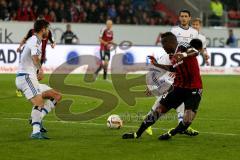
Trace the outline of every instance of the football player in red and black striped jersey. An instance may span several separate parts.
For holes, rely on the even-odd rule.
[[[158,64],[155,58],[151,56],[149,57],[153,65],[171,72],[175,72],[176,75],[174,79],[174,89],[167,94],[167,96],[161,99],[159,104],[154,111],[150,112],[142,123],[140,127],[137,132],[133,132],[124,134],[122,138],[124,139],[135,138],[139,138],[142,134],[148,127],[152,125],[163,115],[173,108],[177,109],[176,108],[184,102],[185,107],[185,111],[183,120],[174,128],[159,137],[160,140],[166,140],[179,133],[183,133],[191,124],[194,119],[198,109],[201,100],[202,90],[202,81],[201,79],[199,65],[196,57],[202,49],[202,44],[201,40],[197,39],[193,39],[190,44],[186,43],[178,43],[175,35],[171,32],[167,32],[162,35],[162,43],[164,50],[168,53],[172,63],[171,65],[164,65]]]
[[[96,71],[95,73],[95,77],[97,76],[99,72],[103,69],[104,72],[103,77],[106,81],[107,77],[107,72],[108,64],[110,60],[111,56],[110,55],[110,49],[113,43],[113,37],[112,24],[112,20],[107,20],[106,25],[100,32],[99,38],[100,46],[100,54],[101,62],[99,67]]]

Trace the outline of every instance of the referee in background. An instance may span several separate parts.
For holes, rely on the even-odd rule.
[[[68,29],[62,34],[61,39],[61,43],[65,42],[63,43],[66,44],[74,44],[74,40],[78,41],[75,43],[79,43],[79,38],[73,33],[71,29],[71,25],[69,24],[67,24],[66,28]]]

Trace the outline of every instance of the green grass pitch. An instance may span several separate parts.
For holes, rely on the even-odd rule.
[[[190,137],[183,135],[178,135],[167,141],[159,141],[157,138],[165,129],[173,127],[177,124],[177,120],[171,115],[175,115],[175,111],[171,111],[166,117],[159,121],[154,126],[154,136],[149,136],[145,134],[140,139],[134,140],[125,140],[121,139],[121,135],[125,132],[130,131],[135,131],[141,122],[137,116],[148,112],[155,99],[153,98],[138,98],[137,103],[134,107],[130,107],[126,103],[119,99],[118,107],[111,112],[103,116],[87,122],[63,122],[57,118],[54,113],[49,114],[45,119],[44,123],[49,132],[48,135],[52,140],[31,140],[29,137],[31,131],[31,127],[28,123],[29,114],[31,110],[31,105],[23,98],[17,98],[15,94],[15,75],[1,75],[0,76],[0,160],[64,160],[136,160],[146,159],[153,160],[178,160],[182,159],[197,160],[212,160],[216,159],[221,160],[234,159],[239,160],[240,151],[240,76],[203,76],[204,86],[204,92],[203,96],[197,117],[191,126],[201,132],[197,137]],[[72,112],[77,113],[87,111],[97,106],[102,101],[95,99],[81,96],[67,95],[63,95],[63,99],[70,98],[75,101],[71,108]],[[125,119],[123,128],[118,130],[108,129],[106,126],[106,119],[110,114],[131,115],[131,119]],[[117,95],[111,83],[104,81],[101,78],[91,85],[86,84],[88,87],[95,88]],[[84,85],[82,75],[71,75],[66,82],[77,85]],[[47,83],[48,76],[46,76],[45,83]]]

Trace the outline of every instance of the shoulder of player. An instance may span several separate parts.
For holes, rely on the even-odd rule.
[[[198,34],[198,31],[192,27],[190,26],[189,25],[189,29],[187,29]]]
[[[178,45],[182,47],[187,48],[191,47],[191,45],[189,43],[185,42],[179,42],[179,44]]]
[[[108,29],[106,27],[102,27],[104,28],[100,28],[102,29],[99,31],[104,32]]]
[[[173,26],[171,29],[171,31],[174,31],[179,29],[181,27],[177,26]]]
[[[200,31],[198,35],[201,37],[202,37],[206,38],[205,34],[201,32]]]
[[[35,35],[33,35],[28,39],[28,43],[40,45],[41,44],[41,40]]]

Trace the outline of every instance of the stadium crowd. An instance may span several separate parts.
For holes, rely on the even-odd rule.
[[[37,19],[35,18],[41,15],[44,16],[47,21],[52,22],[65,22],[88,23],[104,23],[107,18],[111,18],[115,23],[120,24],[142,24],[157,25],[161,24],[168,25],[175,23],[176,17],[168,12],[166,6],[159,1],[161,0],[83,0],[28,0],[0,0],[0,19],[4,21],[31,21]]]
[[[104,23],[107,18],[111,18],[115,24],[131,24],[135,25],[139,24],[156,25],[171,25],[176,24],[177,16],[175,12],[170,10],[166,5],[159,0],[0,0],[0,20],[7,21],[30,21],[35,20],[37,16],[42,16],[50,22],[62,22],[85,23]],[[240,0],[234,0],[230,1],[226,0],[211,0],[209,6],[209,10],[211,13],[208,17],[212,26],[225,25],[232,27],[239,26],[240,14],[240,6],[239,4]],[[229,21],[228,24],[223,23],[224,19],[224,11],[226,11],[228,16]]]

